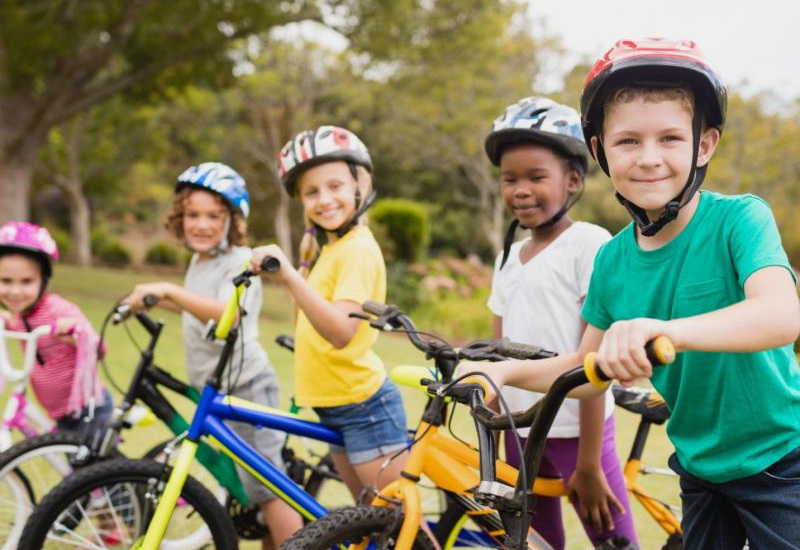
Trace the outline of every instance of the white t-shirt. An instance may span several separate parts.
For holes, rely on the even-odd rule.
[[[600,247],[612,237],[603,227],[584,222],[575,222],[543,250],[523,265],[520,260],[520,250],[530,237],[513,244],[503,270],[499,269],[502,253],[496,259],[491,292],[488,302],[489,309],[502,319],[502,333],[512,341],[537,345],[560,354],[577,351],[582,335],[581,307],[588,288],[595,257]],[[548,437],[567,438],[579,437],[579,400],[568,398],[559,410]],[[525,410],[541,398],[542,394],[505,386],[501,392],[512,411]],[[606,392],[605,419],[613,413],[613,398],[610,392]],[[519,429],[520,435],[527,436],[529,429]]]

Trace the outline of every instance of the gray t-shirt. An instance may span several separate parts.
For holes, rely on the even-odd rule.
[[[267,374],[274,379],[275,374],[265,351],[259,342],[258,319],[262,301],[262,290],[260,277],[252,277],[250,286],[245,290],[241,304],[246,313],[242,319],[232,359],[223,373],[222,388],[227,393],[229,382],[236,387],[246,384],[260,374]],[[190,292],[222,302],[227,302],[234,290],[232,279],[243,271],[252,252],[249,247],[231,247],[228,251],[214,258],[199,261],[196,253],[192,258],[185,277],[184,288]],[[206,340],[208,326],[185,310],[182,315],[184,340],[189,380],[192,385],[198,388],[202,387],[217,365],[223,346],[223,342]]]

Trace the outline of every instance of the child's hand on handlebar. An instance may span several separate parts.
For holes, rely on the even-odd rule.
[[[454,379],[469,373],[477,373],[474,377],[470,377],[460,381],[462,383],[475,382],[485,387],[486,393],[484,397],[484,403],[491,404],[497,397],[491,386],[482,374],[490,378],[500,390],[505,384],[505,380],[502,375],[502,368],[497,368],[502,366],[504,362],[493,363],[462,361],[458,366],[455,374]]]
[[[155,296],[160,300],[164,300],[168,295],[173,283],[161,282],[139,284],[135,286],[131,293],[121,300],[121,303],[129,305],[133,311],[142,311],[150,308],[145,302],[145,297],[149,295]]]
[[[277,259],[280,263],[280,267],[274,274],[284,280],[289,269],[292,269],[291,264],[282,250],[278,245],[271,244],[254,248],[252,252],[252,257],[247,270],[253,273],[263,273],[262,264],[265,258],[270,257]]]
[[[647,342],[659,336],[665,336],[675,343],[675,337],[672,333],[670,323],[662,320],[643,318],[614,322],[605,333],[595,359],[601,370],[609,377],[618,380],[624,387],[630,387],[637,378],[648,378],[652,375],[653,367],[645,352],[645,346]]]
[[[74,342],[73,336],[80,321],[78,318],[64,317],[62,318],[58,318],[52,323],[51,330],[51,334],[55,336],[60,340],[69,343]]]

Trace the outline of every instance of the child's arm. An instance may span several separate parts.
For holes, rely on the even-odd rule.
[[[603,440],[605,421],[605,394],[596,397],[580,399],[580,430],[576,468],[574,474],[568,482],[568,489],[571,500],[577,497],[581,515],[589,520],[598,532],[603,532],[614,528],[611,505],[624,514],[624,508],[609,487],[601,462]]]
[[[478,362],[462,362],[457,369],[459,375],[471,372],[485,373],[501,388],[506,385],[543,393],[548,391],[553,382],[563,373],[582,364],[584,355],[597,349],[603,337],[603,331],[589,324],[584,333],[579,350],[575,352],[541,360],[512,360],[494,363]],[[603,391],[587,383],[570,392],[568,396],[580,398],[596,396]],[[493,396],[487,396],[487,401],[493,400]]]
[[[721,309],[700,315],[666,321],[644,318],[615,322],[608,330],[598,350],[598,362],[607,375],[617,378],[625,385],[630,385],[634,379],[652,375],[652,368],[643,351],[644,342],[663,334],[671,339],[677,350],[690,350],[712,352],[754,352],[787,345],[796,340],[800,331],[800,304],[794,282],[786,267],[768,266],[754,272],[744,284],[745,300]]]
[[[144,309],[143,298],[150,293],[160,298],[158,305],[172,311],[180,313],[185,310],[204,323],[210,320],[219,321],[225,307],[225,303],[193,293],[176,284],[165,282],[138,284],[133,291],[122,301],[129,304],[135,309]]]
[[[336,348],[341,349],[348,345],[355,335],[362,320],[349,317],[349,313],[362,312],[360,304],[346,300],[330,302],[320,295],[291,264],[277,245],[269,245],[253,249],[253,255],[249,269],[254,272],[259,272],[261,263],[266,256],[276,257],[280,262],[280,269],[275,275],[286,287],[294,298],[297,305],[304,313],[316,331]]]

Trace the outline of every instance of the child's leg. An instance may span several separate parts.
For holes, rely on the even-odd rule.
[[[266,550],[276,549],[287,538],[302,527],[302,519],[300,515],[244,470],[237,465],[239,476],[250,501],[260,505],[270,534],[262,542],[262,547]],[[269,429],[256,429],[253,425],[237,422],[231,422],[230,427],[261,454],[280,470],[285,471],[281,452],[285,439],[285,434]],[[275,408],[279,407],[279,396],[276,380],[272,372],[266,371],[252,381],[231,391],[231,395],[256,403]]]
[[[740,550],[747,538],[750,550],[761,550],[775,548],[800,548],[800,449],[797,449],[762,472],[748,477],[729,482],[716,484],[694,477],[683,468],[674,454],[670,457],[670,466],[682,476],[680,480],[684,514],[682,521],[686,550]]]
[[[345,450],[336,451],[331,448],[331,456],[335,469],[347,487],[353,497],[354,501],[358,502],[359,497],[363,487],[358,475],[353,467],[350,463]]]
[[[593,543],[597,544],[615,536],[621,536],[638,545],[637,539],[623,474],[619,462],[615,446],[615,430],[613,416],[605,421],[601,457],[601,467],[606,476],[609,487],[624,508],[624,514],[612,506],[611,511],[614,528],[608,531],[598,532],[588,519],[582,521],[586,533]],[[576,468],[578,449],[578,438],[549,438],[545,450],[545,454],[558,469],[565,482],[571,478]],[[576,511],[580,517],[579,503],[573,502]]]
[[[560,497],[545,497],[537,496],[535,512],[530,525],[556,550],[563,550],[565,546],[565,536]],[[506,461],[511,465],[519,468],[521,459],[515,436],[509,431],[505,432]],[[544,477],[551,477],[556,478],[562,475],[549,459],[547,445],[539,469],[538,475]],[[524,449],[526,438],[520,438],[520,446]]]
[[[625,510],[624,514],[620,513],[615,507],[611,507],[614,529],[608,532],[598,533],[584,521],[584,526],[589,537],[596,544],[614,536],[620,536],[626,538],[638,547],[638,541],[635,529],[631,507],[623,472],[620,463],[616,448],[615,437],[615,422],[613,415],[605,421],[602,450],[601,465],[609,487]]]

